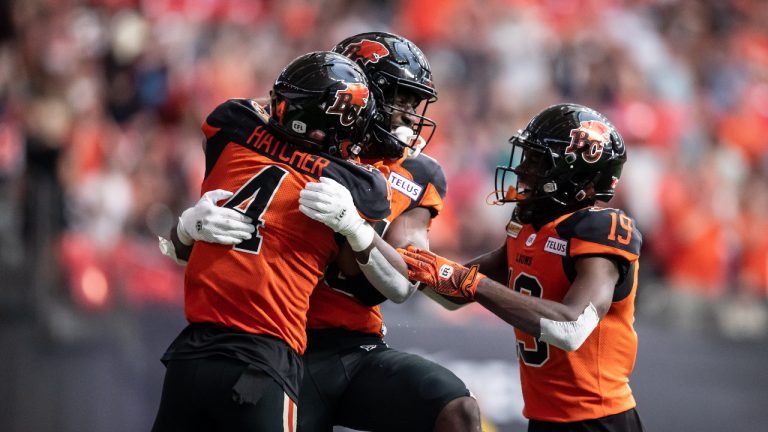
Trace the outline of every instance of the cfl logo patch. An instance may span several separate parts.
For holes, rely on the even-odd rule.
[[[443,279],[447,279],[451,277],[453,273],[453,267],[447,264],[445,264],[439,269],[438,276]]]
[[[296,120],[292,121],[292,126],[291,126],[294,131],[298,133],[303,134],[306,132],[306,124],[300,121]]]

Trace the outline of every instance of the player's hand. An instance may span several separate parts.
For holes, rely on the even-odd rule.
[[[408,273],[409,279],[421,282],[427,285],[435,292],[446,297],[473,300],[478,284],[485,276],[479,273],[477,264],[469,268],[428,251],[409,246],[406,250],[398,248],[397,250],[401,255],[408,267]]]
[[[234,245],[251,238],[255,228],[252,224],[252,219],[244,214],[230,208],[220,207],[215,204],[219,201],[231,197],[234,193],[221,189],[217,189],[205,193],[195,205],[182,213],[177,226],[177,233],[181,242],[189,246],[195,241],[203,241],[228,245]]]
[[[321,177],[318,182],[308,182],[300,193],[299,204],[299,210],[305,215],[324,224],[336,232],[346,237],[354,251],[360,251],[368,247],[373,240],[373,230],[358,213],[349,190],[334,180],[326,177]]]

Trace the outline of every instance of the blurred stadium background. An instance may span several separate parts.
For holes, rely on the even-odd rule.
[[[508,155],[507,139],[537,111],[554,102],[572,101],[596,107],[614,121],[626,139],[630,156],[614,206],[625,208],[638,222],[645,238],[637,320],[641,348],[632,382],[648,431],[766,430],[768,422],[768,335],[768,2],[756,0],[479,0],[323,1],[297,0],[0,0],[0,431],[149,431],[159,397],[163,373],[159,355],[182,327],[182,269],[160,256],[155,236],[165,234],[181,210],[197,200],[203,168],[199,124],[211,109],[226,98],[265,96],[282,65],[303,52],[327,49],[348,35],[369,30],[392,30],[422,46],[432,65],[440,99],[429,111],[440,127],[427,152],[441,161],[450,182],[445,211],[434,223],[429,237],[434,251],[465,259],[500,244],[511,209],[486,205],[494,167]],[[457,371],[477,394],[491,431],[524,431],[512,329],[475,306],[449,314],[419,296],[402,306],[385,306],[390,344],[432,357]]]

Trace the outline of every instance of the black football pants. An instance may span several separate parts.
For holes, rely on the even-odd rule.
[[[157,432],[195,432],[280,431],[291,432],[295,431],[296,407],[294,401],[290,400],[280,385],[270,376],[238,360],[222,356],[185,360],[172,360],[168,362],[159,410],[152,431]]]
[[[358,430],[375,431],[419,432],[432,430],[437,416],[447,403],[459,397],[469,396],[469,391],[461,380],[446,368],[419,356],[391,349],[377,336],[357,334],[353,332],[327,331],[320,337],[316,334],[310,336],[310,346],[304,356],[304,376],[301,388],[301,399],[299,409],[299,432],[328,432],[334,424]]]
[[[645,432],[636,409],[634,408],[617,414],[595,419],[569,423],[558,423],[533,420],[529,420],[528,432]]]

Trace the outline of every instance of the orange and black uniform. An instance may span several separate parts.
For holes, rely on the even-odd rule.
[[[334,265],[327,270],[325,277],[310,298],[307,329],[341,328],[358,332],[383,336],[385,332],[382,316],[378,305],[386,299],[361,276],[350,281],[339,277],[338,268]],[[439,164],[427,155],[421,155],[415,158],[406,158],[386,165],[390,172],[388,177],[392,191],[390,216],[375,225],[376,231],[383,236],[390,222],[404,212],[417,207],[427,208],[434,218],[442,209],[446,186],[445,177]]]
[[[256,230],[251,239],[234,246],[197,242],[194,246],[185,272],[185,315],[190,324],[171,345],[163,357],[171,375],[171,365],[194,359],[230,360],[241,366],[241,374],[235,378],[232,390],[242,402],[258,400],[263,396],[258,390],[267,375],[295,402],[302,373],[300,356],[306,348],[306,316],[310,296],[327,266],[338,254],[339,246],[334,232],[326,226],[303,215],[298,208],[299,193],[306,184],[324,176],[334,179],[349,189],[360,213],[369,220],[381,220],[389,214],[388,186],[385,178],[376,169],[325,155],[313,154],[273,133],[264,110],[252,100],[228,100],[215,109],[208,117],[202,128],[206,138],[206,171],[201,193],[216,189],[234,191],[232,198],[218,204],[241,211],[253,219]]]
[[[642,239],[634,221],[619,210],[594,207],[589,207],[560,217],[537,230],[531,225],[520,225],[511,221],[507,228],[507,257],[509,269],[509,287],[520,292],[561,303],[575,277],[575,259],[587,256],[602,256],[615,262],[620,270],[620,279],[615,288],[611,306],[608,312],[581,346],[573,352],[567,352],[550,345],[516,329],[522,388],[525,404],[523,413],[535,427],[537,421],[558,423],[581,422],[604,418],[631,410],[636,406],[629,384],[629,377],[633,369],[637,350],[637,336],[634,330],[634,303],[637,289],[638,261]]]
[[[362,275],[350,278],[339,277],[338,267],[330,266],[324,279],[311,296],[307,327],[310,341],[305,356],[305,376],[301,386],[302,402],[299,412],[299,427],[302,432],[326,431],[337,425],[362,430],[383,430],[416,431],[432,430],[435,418],[445,404],[458,397],[470,395],[466,387],[451,371],[421,357],[389,348],[383,339],[386,330],[378,304],[386,300]],[[433,218],[441,211],[446,190],[445,177],[440,166],[434,159],[422,154],[387,164],[392,195],[390,218],[375,226],[382,235],[390,222],[408,210],[418,207],[428,208]]]

